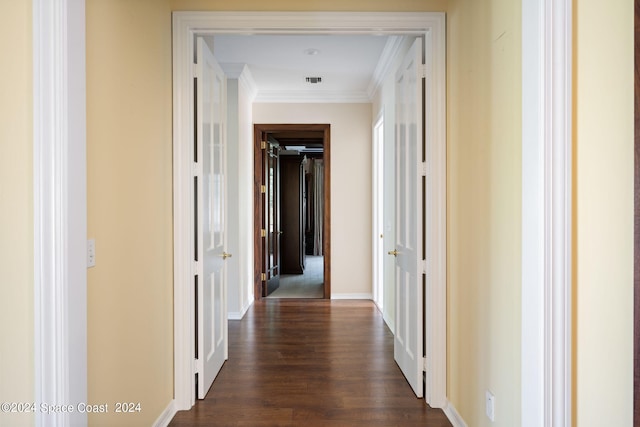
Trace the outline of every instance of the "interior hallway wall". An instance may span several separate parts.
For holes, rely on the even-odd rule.
[[[372,291],[371,229],[372,225],[371,212],[371,104],[279,104],[257,103],[253,107],[253,121],[259,124],[288,123],[306,123],[331,124],[331,287],[332,297],[349,296],[371,297]]]
[[[630,0],[603,3],[592,0],[576,0],[574,6],[574,226],[574,424],[580,427],[615,426],[631,426],[633,409],[633,287],[634,109],[634,2]]]
[[[476,427],[511,427],[520,425],[521,321],[521,143],[521,55],[521,3],[513,0],[450,0],[448,10],[448,50],[447,54],[448,108],[448,397],[467,424]],[[490,390],[496,397],[496,415],[493,424],[485,414],[485,390]]]
[[[0,2],[2,10],[2,24],[0,28],[0,54],[3,58],[2,75],[0,83],[0,324],[4,328],[0,338],[0,402],[32,402],[34,398],[34,271],[33,168],[33,85],[32,10],[31,1],[4,0]],[[0,411],[0,425],[23,426],[33,426],[34,416],[29,413],[17,414]]]
[[[173,309],[172,126],[171,13],[168,1],[148,0],[86,0],[87,59],[87,132],[88,236],[96,241],[96,266],[88,270],[88,399],[92,402],[140,402],[142,411],[130,414],[114,413],[112,408],[108,414],[89,414],[89,425],[151,426],[173,398]]]

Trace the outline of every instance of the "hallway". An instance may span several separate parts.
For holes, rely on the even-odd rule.
[[[442,411],[429,408],[422,399],[417,399],[393,359],[393,336],[385,325],[379,312],[371,301],[335,300],[273,300],[256,301],[242,321],[229,321],[229,358],[204,401],[200,401],[189,411],[178,412],[170,426],[328,426],[419,426],[442,427],[451,425]]]
[[[282,274],[280,277],[280,284],[279,288],[272,292],[267,298],[323,298],[323,294],[324,290],[323,285],[324,280],[323,275],[324,261],[323,263],[324,256],[312,256],[308,255],[306,258],[306,266],[303,274]]]

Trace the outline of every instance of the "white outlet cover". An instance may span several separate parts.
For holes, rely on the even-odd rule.
[[[492,422],[495,421],[495,396],[488,390],[486,390],[485,395],[486,411],[486,415]]]

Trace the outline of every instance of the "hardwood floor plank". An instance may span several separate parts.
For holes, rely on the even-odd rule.
[[[205,399],[197,402],[191,410],[179,412],[169,425],[174,427],[197,426],[359,426],[418,426],[447,427],[451,425],[441,410],[433,409],[416,397],[393,359],[393,337],[373,303],[369,301],[352,301],[265,299],[254,304],[242,321],[229,321],[229,357]]]

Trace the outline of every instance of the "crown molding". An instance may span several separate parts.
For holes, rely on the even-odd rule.
[[[370,82],[367,89],[367,94],[370,100],[373,100],[376,93],[388,75],[391,68],[397,59],[400,53],[401,47],[404,43],[406,39],[406,36],[389,36],[389,37],[377,64]]]
[[[362,91],[280,91],[260,90],[253,102],[260,103],[371,103],[371,99],[367,93]]]

